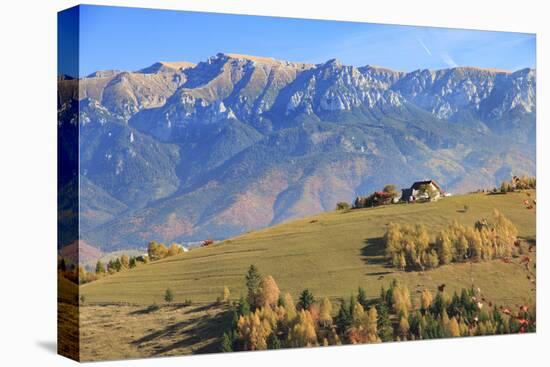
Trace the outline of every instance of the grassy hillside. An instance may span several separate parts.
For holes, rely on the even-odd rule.
[[[127,302],[141,304],[162,303],[165,288],[171,288],[175,294],[175,303],[188,298],[196,302],[211,302],[220,295],[224,286],[229,286],[233,299],[244,293],[244,275],[249,264],[256,264],[262,273],[273,275],[282,291],[289,291],[296,297],[301,290],[308,287],[316,296],[343,297],[355,291],[361,285],[371,297],[377,296],[382,285],[387,285],[392,278],[399,278],[408,285],[412,293],[424,288],[435,290],[438,285],[444,283],[452,290],[470,286],[472,277],[476,286],[481,288],[487,298],[499,304],[513,304],[534,298],[531,284],[516,261],[508,264],[498,260],[484,263],[447,265],[427,272],[401,272],[387,266],[383,258],[383,244],[381,239],[389,222],[425,223],[434,232],[454,220],[471,226],[478,219],[490,215],[495,207],[515,223],[522,238],[535,239],[535,211],[526,209],[522,202],[526,197],[526,193],[511,193],[504,195],[475,194],[445,198],[436,203],[404,204],[345,212],[329,212],[241,235],[208,248],[199,248],[185,254],[138,267],[83,286],[82,291],[88,302]]]

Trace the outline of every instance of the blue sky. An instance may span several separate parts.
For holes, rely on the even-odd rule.
[[[80,75],[87,75],[95,71],[108,69],[135,70],[145,67],[157,61],[203,61],[219,52],[250,54],[294,61],[320,63],[335,57],[348,65],[379,65],[406,71],[424,68],[436,69],[457,66],[475,66],[517,70],[526,67],[535,67],[535,35],[529,34],[375,24],[234,15],[115,7],[81,6],[80,13]],[[71,69],[60,64],[60,73],[64,68]]]

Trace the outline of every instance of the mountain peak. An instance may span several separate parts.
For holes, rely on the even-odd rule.
[[[280,62],[279,61],[271,57],[263,57],[250,55],[231,53],[226,53],[222,54],[229,58],[243,60],[252,61],[260,63],[272,64]]]
[[[340,60],[336,58],[333,58],[328,60],[323,64],[327,66],[332,66],[341,67],[343,65],[341,61]]]
[[[108,78],[113,77],[118,74],[122,72],[123,71],[117,70],[99,70],[87,75],[87,78]]]
[[[461,72],[476,71],[493,73],[498,74],[498,73],[511,74],[512,72],[511,70],[495,68],[488,68],[469,66],[460,66],[454,68],[450,69],[453,70]]]
[[[193,63],[184,61],[170,62],[160,61],[153,64],[148,67],[141,69],[138,72],[145,74],[152,74],[162,72],[172,72],[194,67],[196,65]]]

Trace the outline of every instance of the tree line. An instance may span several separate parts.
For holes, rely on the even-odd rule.
[[[178,255],[185,253],[182,247],[175,243],[168,247],[163,243],[157,243],[156,241],[152,241],[148,243],[147,251],[148,255],[148,259],[151,261],[156,261],[164,258]]]
[[[131,256],[124,254],[119,257],[113,257],[106,263],[98,259],[94,268],[87,270],[85,266],[73,264],[72,262],[64,258],[58,259],[58,271],[61,276],[77,284],[85,284],[96,280],[100,277],[109,274],[114,274],[126,270],[135,268],[139,263],[144,264],[150,261],[156,261],[168,257],[185,253],[182,247],[175,243],[168,247],[163,243],[158,243],[155,241],[150,241],[147,247],[147,255]]]
[[[497,210],[494,210],[491,217],[478,220],[473,227],[465,226],[455,221],[446,228],[437,233],[433,242],[426,226],[422,224],[406,224],[390,223],[384,236],[385,251],[388,261],[394,266],[402,270],[423,270],[435,268],[441,265],[457,262],[472,261],[478,262],[494,259],[505,259],[526,250],[517,237],[518,231],[513,223]]]
[[[357,196],[353,204],[353,208],[363,208],[372,207],[391,204],[401,196],[395,185],[391,184],[387,184],[381,191],[376,191],[369,195],[365,196]]]
[[[449,337],[517,333],[535,331],[535,312],[522,304],[515,313],[504,307],[497,308],[483,298],[480,290],[465,289],[450,296],[441,288],[435,296],[427,289],[422,290],[419,304],[415,305],[407,286],[394,280],[386,290],[382,287],[379,298],[367,299],[365,290],[359,286],[357,294],[353,294],[347,299],[340,300],[339,307],[335,307],[328,297],[317,300],[309,289],[302,291],[296,303],[289,293],[282,294],[274,278],[269,275],[263,277],[255,266],[251,265],[245,277],[247,295],[232,304],[233,321],[231,328],[224,333],[220,340],[220,348],[223,352],[301,347],[384,342],[391,341],[427,339]]]
[[[532,176],[515,176],[509,181],[502,181],[499,190],[502,193],[514,192],[515,191],[531,189],[536,189],[536,177]]]

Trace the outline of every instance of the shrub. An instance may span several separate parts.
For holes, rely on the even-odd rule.
[[[166,289],[164,297],[165,302],[170,303],[174,300],[174,295],[170,288]]]
[[[350,207],[349,203],[345,202],[338,202],[336,205],[336,210],[346,210],[350,209]]]

